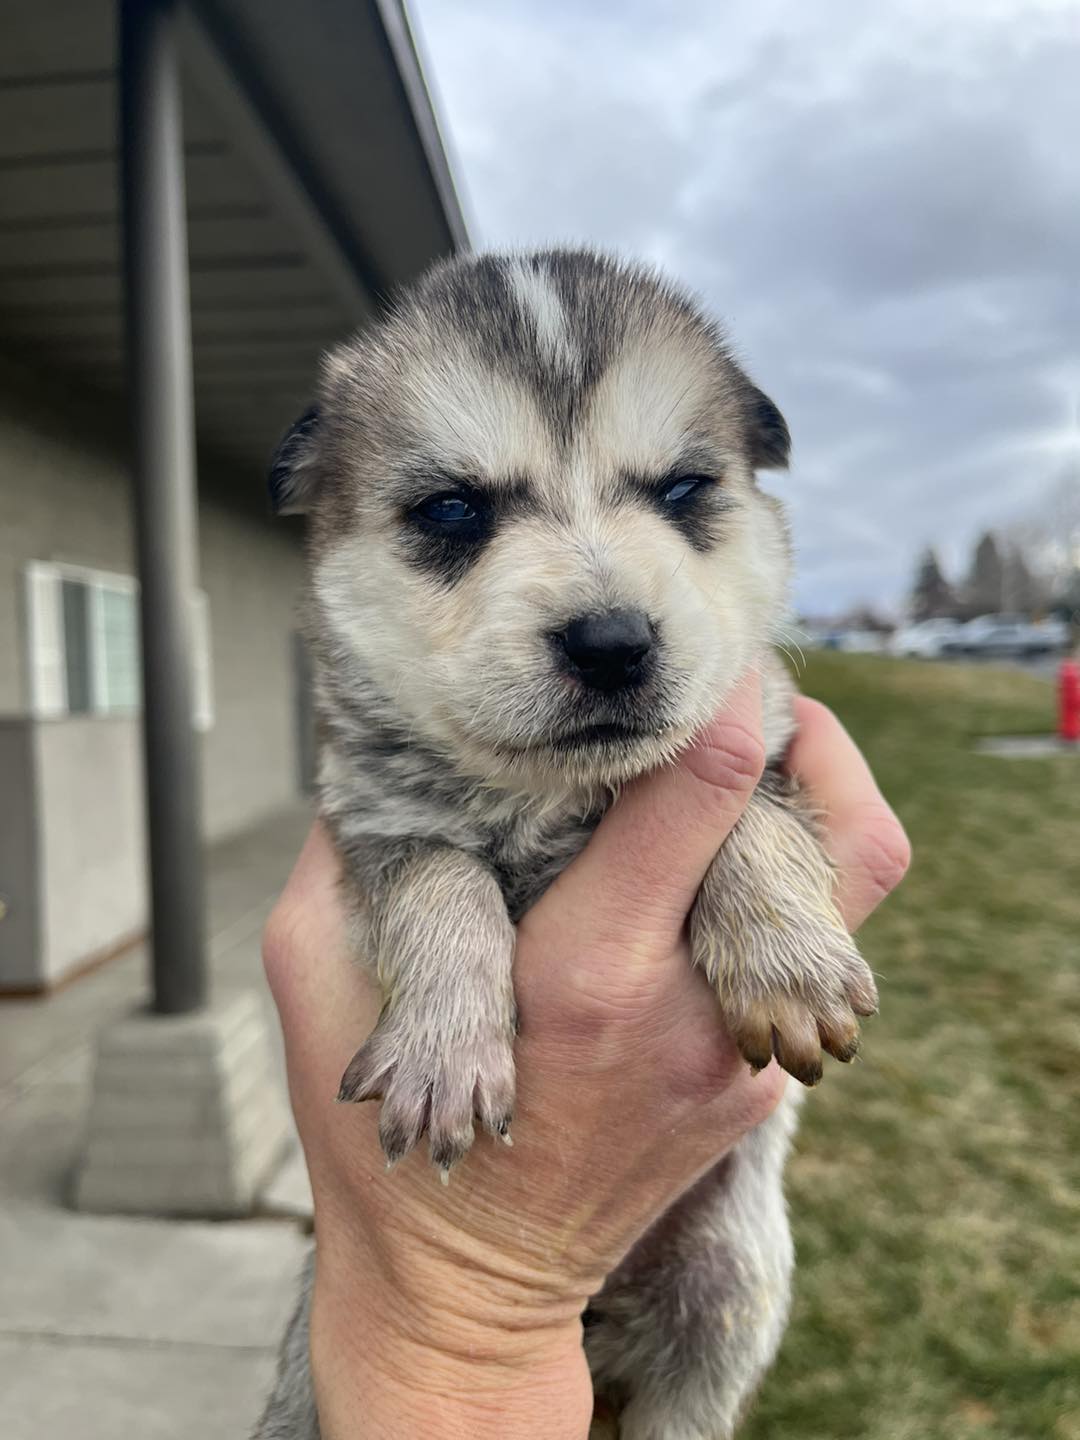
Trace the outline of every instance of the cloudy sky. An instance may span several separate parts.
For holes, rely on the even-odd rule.
[[[692,286],[726,322],[749,370],[786,412],[796,443],[792,474],[767,480],[790,503],[799,553],[798,605],[816,614],[864,600],[891,606],[903,599],[917,549],[931,539],[956,569],[977,532],[1029,510],[1080,453],[1080,0],[547,0],[412,0],[478,245],[587,240],[652,259]]]

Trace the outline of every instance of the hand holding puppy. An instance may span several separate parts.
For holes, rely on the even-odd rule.
[[[376,1108],[331,1104],[345,1062],[377,1017],[379,998],[350,958],[337,884],[339,863],[322,829],[314,830],[266,931],[266,965],[285,1033],[291,1093],[315,1191],[319,1260],[311,1313],[311,1350],[323,1440],[376,1440],[392,1435],[583,1437],[593,1396],[582,1344],[580,1313],[640,1235],[779,1103],[785,1083],[775,1064],[754,1078],[718,1025],[715,994],[688,961],[685,921],[703,876],[754,791],[764,761],[756,689],[744,683],[728,710],[674,766],[630,785],[587,847],[519,925],[514,979],[524,1025],[516,1049],[518,1086],[512,1153],[492,1138],[480,1140],[446,1189],[435,1183],[425,1157],[414,1153],[386,1175],[377,1138]],[[838,867],[839,907],[853,930],[899,880],[907,864],[906,840],[853,745],[829,711],[800,699],[799,734],[788,761],[827,816],[829,849]]]

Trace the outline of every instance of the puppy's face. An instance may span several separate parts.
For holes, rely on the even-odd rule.
[[[783,607],[789,561],[778,507],[756,489],[754,469],[787,463],[787,431],[777,411],[734,365],[714,328],[681,296],[649,275],[588,254],[555,253],[530,257],[465,259],[439,268],[399,303],[390,317],[328,359],[317,416],[285,440],[275,472],[279,500],[313,514],[314,599],[339,693],[376,701],[383,718],[448,755],[464,774],[542,794],[573,786],[618,782],[673,754],[721,706],[728,690],[767,641]]]

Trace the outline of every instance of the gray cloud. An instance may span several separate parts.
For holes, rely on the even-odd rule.
[[[933,538],[957,564],[979,528],[1009,519],[1049,486],[1080,445],[1076,416],[1080,377],[1080,13],[1076,0],[946,0],[934,7],[893,0],[802,6],[795,0],[731,0],[724,4],[630,0],[417,0],[415,5],[482,244],[588,241],[652,258],[695,289],[730,326],[741,357],[787,413],[797,443],[794,473],[770,482],[790,503],[800,560],[797,600],[807,610],[833,609],[861,599],[893,605],[903,597],[916,548]]]

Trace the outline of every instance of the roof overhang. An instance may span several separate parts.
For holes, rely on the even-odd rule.
[[[277,434],[308,398],[319,353],[376,310],[382,297],[442,255],[468,246],[467,232],[409,22],[399,0],[189,0],[181,8],[189,251],[197,418],[201,442],[234,460],[261,462]],[[5,46],[0,61],[0,348],[16,359],[61,372],[123,406],[124,367],[117,141],[116,17],[114,0],[16,0],[5,8]]]

